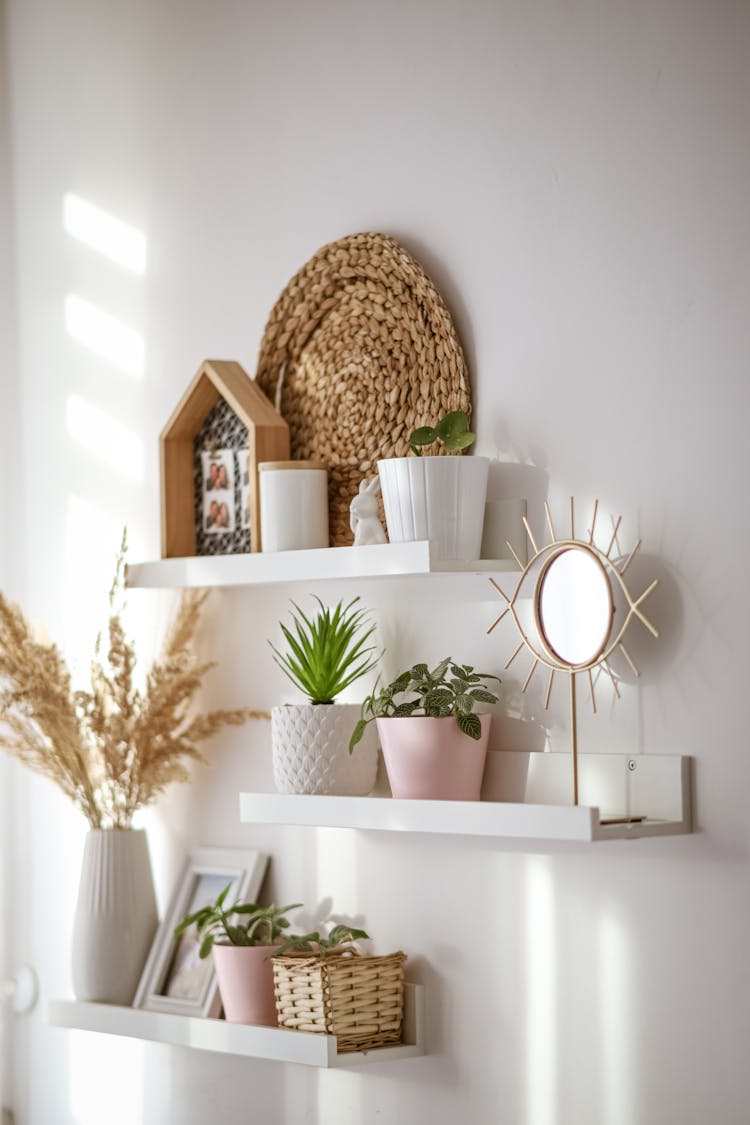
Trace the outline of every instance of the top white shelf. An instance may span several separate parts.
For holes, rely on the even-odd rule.
[[[447,574],[488,574],[518,572],[518,566],[511,560],[460,560],[439,558],[429,540],[401,543],[278,552],[173,558],[132,564],[127,567],[127,586],[142,588],[172,588],[265,585],[295,582]]]

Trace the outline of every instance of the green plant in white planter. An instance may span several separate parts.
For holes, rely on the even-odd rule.
[[[308,703],[273,707],[272,712],[272,738],[274,779],[279,792],[349,795],[366,795],[373,788],[377,767],[377,743],[374,736],[364,743],[354,758],[347,753],[350,739],[360,711],[359,705],[335,703],[338,696],[375,666],[379,658],[372,640],[375,630],[367,611],[358,607],[359,598],[355,597],[346,605],[341,601],[331,610],[317,597],[318,613],[309,617],[293,602],[292,628],[280,624],[288,648],[282,652],[271,643],[275,661],[293,683],[308,699]]]
[[[230,1022],[276,1026],[276,1013],[274,994],[272,957],[283,944],[290,923],[285,914],[303,905],[298,903],[282,907],[270,906],[262,907],[254,903],[236,902],[230,906],[224,906],[231,887],[231,882],[222,891],[214,903],[203,907],[184,918],[174,931],[174,936],[180,938],[194,926],[199,940],[199,957],[204,960],[212,953],[226,1019]]]
[[[422,456],[424,447],[437,443],[442,446],[446,453],[454,453],[459,452],[471,446],[476,440],[476,435],[469,430],[469,418],[467,413],[463,411],[450,411],[434,427],[430,426],[419,427],[412,432],[409,439],[410,448],[415,455]]]
[[[411,432],[409,443],[413,456],[389,458],[378,461],[378,470],[389,538],[391,542],[431,540],[439,557],[474,560],[480,556],[488,476],[489,459],[484,457],[443,456],[461,453],[475,443],[476,435],[470,431],[468,414],[464,411],[450,411],[434,425],[422,426]],[[435,447],[435,454],[424,454],[423,449]]]
[[[382,746],[386,768],[394,797],[479,800],[491,720],[491,714],[476,714],[477,706],[497,704],[499,697],[486,686],[487,681],[501,681],[493,674],[476,672],[472,666],[457,664],[447,657],[431,670],[426,663],[419,663],[399,675],[389,684],[374,691],[362,704],[360,717],[350,741],[350,752],[354,750],[371,722],[375,719]]]

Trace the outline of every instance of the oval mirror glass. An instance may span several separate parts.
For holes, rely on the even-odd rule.
[[[546,646],[564,663],[574,667],[595,662],[604,650],[610,633],[613,609],[611,590],[605,570],[595,556],[584,548],[574,547],[562,551],[549,562],[540,578],[540,588],[537,599],[539,624]]]

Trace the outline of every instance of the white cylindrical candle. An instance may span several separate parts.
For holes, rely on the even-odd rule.
[[[263,552],[329,547],[327,472],[325,465],[314,461],[276,461],[259,463],[261,545]]]

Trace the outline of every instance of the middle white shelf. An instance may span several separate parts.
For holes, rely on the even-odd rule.
[[[570,755],[555,753],[523,753],[503,751],[489,753],[485,775],[486,791],[495,797],[502,792],[515,799],[470,801],[394,799],[388,796],[351,797],[249,792],[240,793],[240,820],[252,823],[488,837],[515,840],[589,842],[691,832],[690,758],[676,755],[642,755],[632,758],[617,754],[582,754],[579,758],[582,804],[565,803],[570,786]]]

